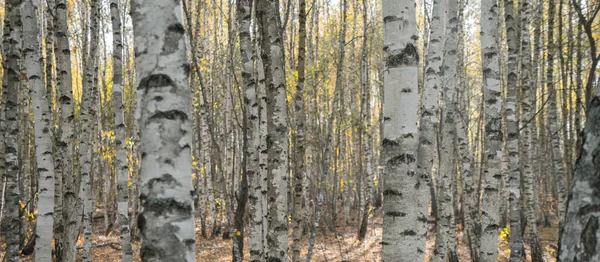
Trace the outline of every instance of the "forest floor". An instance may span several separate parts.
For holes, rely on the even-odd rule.
[[[336,227],[337,234],[329,233],[323,237],[321,230],[317,236],[314,251],[313,261],[325,262],[330,261],[341,262],[380,261],[382,229],[383,221],[381,210],[377,210],[371,220],[366,239],[362,243],[357,240],[357,225],[346,225],[344,221],[340,221]],[[118,228],[114,228],[107,237],[97,232],[104,232],[104,225],[102,219],[97,219],[94,224],[93,245],[93,261],[120,261],[121,255]],[[202,239],[197,228],[196,261],[225,262],[231,261],[232,239],[223,240],[220,236],[214,238]],[[554,257],[556,254],[558,234],[557,224],[553,222],[552,227],[540,228],[540,239],[544,254],[544,258],[546,262],[556,261]],[[508,261],[510,251],[507,234],[501,233],[499,239],[498,254],[498,261]],[[462,232],[457,232],[458,248],[458,254],[460,261],[469,261],[469,249],[463,242]],[[427,248],[426,254],[432,254],[434,243],[434,225],[430,222],[430,229],[428,233]],[[140,243],[136,241],[133,243],[134,261],[140,261],[139,257]],[[0,240],[0,261],[3,261],[5,244],[3,236]],[[307,254],[308,237],[304,237],[302,245],[304,248],[301,253],[303,257]],[[244,246],[245,262],[249,259],[248,243],[246,239]],[[21,261],[33,261],[33,256],[23,256]],[[529,261],[529,248],[526,244],[526,252]],[[78,257],[80,257],[82,250],[78,247]],[[77,245],[82,246],[82,238]],[[292,241],[290,236],[290,247]]]

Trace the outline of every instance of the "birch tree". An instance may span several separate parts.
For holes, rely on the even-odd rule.
[[[521,198],[520,194],[521,188],[521,173],[519,161],[519,117],[517,104],[518,84],[518,74],[519,66],[518,62],[519,50],[519,42],[515,8],[513,0],[504,0],[505,15],[506,35],[508,47],[507,80],[506,115],[507,122],[506,124],[508,136],[507,147],[508,145],[509,169],[509,195],[510,233],[510,246],[511,252],[510,257],[510,261],[517,262],[521,260],[522,252],[524,248],[523,243],[520,217],[521,203]]]
[[[74,115],[74,107],[72,83],[71,50],[68,35],[68,12],[66,0],[57,0],[53,10],[54,20],[53,21],[56,39],[54,53],[56,57],[57,87],[57,92],[59,108],[59,112],[60,133],[57,145],[57,155],[60,168],[59,176],[62,176],[62,217],[57,229],[55,239],[56,245],[56,257],[62,261],[75,261],[75,250],[79,227],[73,225],[79,225],[78,220],[79,216],[76,210],[77,202],[77,198],[79,191],[79,177],[73,174],[73,148],[75,120]]]
[[[454,150],[456,146],[456,114],[458,101],[457,88],[459,83],[458,72],[457,55],[458,41],[456,36],[458,33],[458,4],[457,0],[450,0],[445,2],[444,8],[446,13],[445,21],[446,35],[444,42],[442,68],[441,66],[443,91],[442,99],[443,107],[442,111],[440,145],[440,163],[439,169],[437,198],[438,202],[437,220],[435,248],[433,261],[458,261],[456,246],[455,221],[453,205],[454,200],[453,189],[456,167]]]
[[[442,57],[444,52],[445,36],[446,8],[445,3],[439,0],[433,0],[431,21],[429,25],[430,33],[426,60],[425,62],[423,95],[421,101],[418,154],[417,161],[418,172],[421,177],[429,177],[429,186],[433,188],[433,175],[432,170],[434,161],[437,157],[438,151],[437,145],[438,141],[438,118],[440,89],[442,88]],[[437,203],[432,203],[432,209],[435,209]],[[431,210],[434,215],[438,210]]]
[[[554,27],[555,5],[554,0],[550,0],[548,7],[548,30],[547,39],[548,43],[547,50],[547,61],[548,65],[546,69],[546,86],[549,93],[548,100],[548,108],[549,128],[548,130],[550,138],[551,153],[553,165],[553,169],[552,173],[558,195],[558,210],[559,225],[561,225],[566,211],[566,196],[565,187],[564,168],[560,144],[560,139],[558,131],[557,95],[558,93],[555,86],[554,79],[554,55],[555,51],[554,40]]]
[[[305,122],[306,122],[304,93],[305,83],[305,70],[306,48],[306,0],[299,0],[299,25],[298,32],[299,36],[298,49],[298,58],[297,63],[298,79],[294,101],[294,106],[296,122],[295,143],[295,155],[294,186],[293,231],[293,246],[292,261],[296,262],[300,262],[302,228],[302,224],[304,217],[302,205],[303,195],[303,181],[306,173],[305,158],[306,144],[305,133]]]
[[[266,118],[267,122],[267,133],[268,166],[267,171],[268,219],[267,242],[268,246],[267,261],[288,261],[288,242],[287,189],[288,171],[287,173],[288,145],[287,110],[284,53],[281,22],[279,12],[279,1],[271,0],[257,0],[257,21],[261,38],[261,54],[264,66],[267,102]]]
[[[138,225],[142,242],[140,253],[142,261],[195,261],[195,238],[191,176],[191,153],[192,133],[190,121],[191,102],[188,78],[189,70],[184,39],[183,12],[180,1],[150,1],[134,0],[131,6],[131,13],[135,36],[136,68],[138,99],[136,117],[140,122],[141,168],[141,211],[138,217]]]
[[[20,87],[20,69],[22,32],[21,23],[21,0],[12,0],[5,3],[5,7],[3,45],[3,54],[4,70],[2,96],[5,100],[4,111],[6,130],[4,134],[5,155],[5,172],[6,186],[4,192],[6,196],[6,219],[2,224],[2,232],[4,233],[6,244],[6,252],[4,256],[5,261],[16,262],[20,261],[20,217],[19,213],[20,209],[19,180],[20,172],[18,160],[19,129],[18,118],[18,109],[19,105],[18,94],[20,88],[26,88],[25,86]]]
[[[245,104],[244,129],[245,170],[247,179],[247,183],[246,187],[251,186],[247,196],[239,196],[238,198],[245,198],[249,200],[250,224],[250,240],[251,250],[260,249],[256,247],[262,237],[262,229],[261,224],[256,222],[262,217],[257,211],[260,211],[260,203],[256,194],[260,194],[255,189],[255,185],[259,182],[258,161],[259,141],[258,126],[259,122],[258,113],[258,107],[256,87],[256,79],[253,68],[253,49],[250,31],[251,30],[252,0],[242,0],[237,2],[237,21],[239,33],[240,46],[240,50],[242,61],[242,75],[244,88]],[[236,234],[234,244],[233,255],[236,261],[242,261],[243,257],[243,247],[244,237],[242,233]],[[243,232],[243,224],[235,226],[235,232]],[[251,253],[252,261],[261,261],[252,251]],[[238,207],[242,206],[238,203]]]
[[[395,261],[399,258],[408,261],[419,261],[424,260],[425,239],[427,226],[429,195],[429,189],[427,185],[427,177],[416,173],[416,169],[418,138],[417,122],[418,118],[418,66],[419,55],[416,43],[417,35],[416,29],[415,6],[414,1],[402,0],[383,0],[384,33],[384,51],[385,69],[383,74],[384,78],[384,109],[382,151],[382,161],[385,166],[384,177],[385,181],[383,192],[385,199],[383,206],[384,218],[382,261]]]
[[[22,11],[23,37],[24,47],[23,51],[26,73],[27,71],[27,82],[30,86],[33,106],[34,120],[35,145],[38,175],[39,190],[38,191],[38,212],[36,228],[36,240],[35,261],[48,261],[52,260],[52,233],[54,202],[54,156],[52,150],[53,132],[52,115],[46,89],[43,79],[44,72],[40,42],[40,32],[38,25],[37,10],[32,0],[27,0],[23,2]]]
[[[84,80],[84,88],[80,108],[81,130],[94,130],[93,125],[93,120],[98,116],[93,103],[96,99],[97,87],[97,47],[98,35],[99,7],[98,0],[92,0],[90,4],[91,13],[90,18],[90,46],[84,64],[85,73]],[[95,210],[95,204],[93,200],[92,170],[91,169],[94,144],[91,140],[90,132],[81,132],[79,139],[79,153],[81,181],[80,195],[83,199],[83,213],[82,218],[84,241],[84,250],[82,256],[83,262],[88,262],[92,260],[92,234],[93,230],[92,225],[93,213]]]
[[[535,147],[533,142],[535,125],[530,121],[534,120],[535,98],[534,80],[535,76],[532,73],[530,35],[530,28],[529,23],[531,15],[531,5],[526,1],[520,1],[521,45],[520,43],[521,54],[521,118],[529,122],[523,123],[523,130],[519,138],[522,147],[519,157],[522,164],[523,172],[523,188],[524,202],[527,225],[527,236],[531,252],[531,261],[538,262],[542,262],[541,251],[537,230],[536,207],[535,203],[536,197],[534,188],[536,185],[535,176],[532,164]]]
[[[500,163],[503,154],[502,149],[503,133],[502,128],[501,105],[501,91],[499,69],[499,55],[497,43],[498,27],[498,6],[496,0],[482,0],[481,5],[481,44],[482,60],[483,82],[483,93],[485,121],[485,136],[484,140],[485,156],[484,171],[482,175],[482,180],[483,194],[481,219],[482,223],[482,229],[480,253],[480,257],[481,261],[495,261],[497,256],[497,244],[500,214],[501,167]]]
[[[367,231],[369,218],[370,214],[373,183],[373,162],[372,144],[370,103],[371,97],[371,91],[369,70],[368,49],[369,28],[368,23],[368,0],[363,0],[363,11],[362,15],[363,21],[363,39],[360,62],[360,76],[362,97],[361,100],[361,115],[362,123],[361,130],[363,134],[363,147],[365,167],[364,174],[364,189],[363,193],[365,201],[361,208],[362,218],[358,235],[358,239],[362,241],[365,239]]]
[[[113,77],[112,98],[114,114],[115,141],[116,153],[117,195],[118,193],[118,223],[120,231],[120,236],[124,262],[132,261],[131,237],[128,219],[128,182],[129,168],[127,159],[126,130],[124,118],[124,103],[122,67],[122,53],[123,49],[121,31],[121,20],[119,0],[111,0],[110,5],[113,39],[113,57],[112,61],[113,71]]]
[[[589,104],[580,155],[575,166],[573,181],[573,185],[569,195],[569,201],[563,228],[561,233],[558,254],[558,261],[595,261],[600,260],[600,241],[598,241],[600,234],[600,213],[597,208],[600,201],[600,194],[599,190],[600,180],[598,176],[598,163],[596,157],[600,148],[600,98],[596,95]]]

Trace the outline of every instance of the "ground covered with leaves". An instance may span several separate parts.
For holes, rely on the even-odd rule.
[[[370,220],[369,229],[365,241],[361,242],[357,240],[357,225],[351,222],[347,225],[343,220],[335,226],[335,233],[329,229],[325,235],[322,229],[317,236],[314,251],[313,261],[344,261],[348,262],[371,261],[379,261],[380,257],[383,220],[381,210],[378,210]],[[96,219],[94,224],[93,245],[93,261],[120,261],[121,255],[118,228],[113,229],[108,235],[101,234],[105,232],[102,219]],[[220,236],[205,239],[201,237],[199,228],[197,229],[196,260],[201,261],[222,262],[231,261],[232,239],[224,239]],[[558,233],[557,224],[553,223],[551,227],[540,228],[540,238],[546,261],[556,261],[555,257],[557,246]],[[500,233],[498,251],[498,261],[508,261],[510,250],[508,241],[509,231],[505,230]],[[460,261],[469,261],[469,251],[463,240],[462,232],[457,231],[458,253]],[[427,243],[427,254],[432,254],[435,238],[434,224],[431,220]],[[133,241],[134,261],[141,261],[139,258],[140,242]],[[3,236],[0,240],[0,261],[3,261],[5,245]],[[301,256],[305,256],[307,252],[308,236],[303,239]],[[249,259],[248,243],[246,239],[244,246],[245,261]],[[78,241],[78,257],[81,257],[83,238]],[[22,261],[33,261],[33,255],[22,256]],[[529,259],[529,248],[526,244],[526,248],[527,262]],[[292,241],[290,236],[290,247]]]

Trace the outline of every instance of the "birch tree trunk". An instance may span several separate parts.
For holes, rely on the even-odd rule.
[[[558,212],[559,228],[562,223],[565,216],[566,208],[566,195],[564,169],[561,149],[560,146],[561,143],[557,123],[558,119],[557,112],[557,91],[554,82],[554,43],[554,24],[555,8],[554,0],[550,0],[548,4],[548,35],[547,62],[548,66],[546,72],[547,90],[549,93],[548,111],[549,123],[549,133],[551,144],[553,167],[553,176],[555,180],[555,185],[558,195]]]
[[[113,38],[113,57],[112,61],[113,71],[113,77],[112,98],[114,114],[115,141],[116,153],[116,173],[117,177],[118,211],[117,221],[119,226],[122,251],[122,261],[129,262],[133,260],[131,242],[131,237],[128,218],[128,190],[128,182],[129,168],[127,159],[126,130],[124,118],[124,104],[122,66],[122,52],[123,48],[121,36],[121,23],[120,6],[118,0],[111,0],[110,4]]]
[[[458,19],[457,0],[449,0],[445,1],[444,8],[446,14],[445,21],[446,34],[443,51],[443,60],[441,69],[443,92],[442,100],[443,106],[443,112],[441,121],[440,152],[440,159],[438,181],[438,192],[437,196],[438,204],[436,235],[435,246],[433,261],[443,262],[448,261],[453,262],[458,260],[456,249],[456,235],[455,220],[453,206],[453,187],[456,168],[454,153],[456,145],[456,115],[458,100],[457,93],[457,89],[459,82],[457,56],[458,40]]]
[[[600,234],[600,214],[598,207],[598,203],[600,203],[600,178],[598,175],[599,165],[597,160],[597,156],[600,149],[600,98],[596,95],[590,103],[588,108],[583,140],[580,150],[580,156],[575,166],[573,182],[569,197],[568,209],[566,215],[560,238],[558,254],[558,261],[596,261],[600,260],[600,241],[598,241]]]
[[[368,0],[363,0],[363,11],[362,15],[363,21],[363,40],[361,54],[360,69],[361,93],[362,91],[361,106],[361,114],[362,122],[361,131],[363,135],[363,147],[365,167],[364,170],[364,179],[363,186],[364,190],[363,193],[365,201],[363,206],[359,207],[361,208],[362,218],[360,226],[358,239],[362,241],[365,239],[367,231],[371,207],[371,202],[373,187],[373,163],[371,125],[371,115],[370,110],[371,90],[369,72],[369,65],[368,56],[369,52],[368,45],[369,30],[368,23]]]
[[[521,37],[521,43],[520,47],[521,51],[521,109],[523,122],[522,127],[523,131],[519,138],[522,148],[519,156],[521,165],[523,169],[523,184],[524,202],[527,225],[528,225],[527,236],[530,246],[531,262],[542,262],[542,251],[540,245],[537,231],[536,210],[535,200],[536,198],[534,187],[536,186],[535,176],[532,164],[533,159],[532,155],[535,150],[533,139],[535,123],[535,90],[534,79],[536,76],[531,77],[532,69],[529,20],[531,16],[531,5],[526,1],[520,1]]]
[[[300,262],[302,228],[302,224],[304,217],[302,204],[303,196],[303,182],[306,171],[305,160],[306,143],[305,136],[305,124],[306,120],[304,95],[305,81],[306,38],[306,0],[299,0],[299,24],[298,35],[299,35],[297,68],[298,76],[296,92],[294,99],[294,106],[296,122],[294,153],[295,162],[294,179],[294,189],[293,244],[292,262]]]
[[[432,196],[432,216],[436,216],[437,212],[437,199],[432,170],[434,161],[438,156],[438,119],[440,90],[442,87],[442,56],[444,52],[443,48],[445,43],[445,31],[446,9],[445,2],[438,0],[433,0],[431,23],[429,25],[430,33],[424,72],[424,86],[421,104],[418,153],[417,162],[418,174],[429,179],[428,182]]]
[[[6,197],[6,218],[2,224],[2,231],[5,237],[6,247],[4,259],[9,262],[16,262],[20,261],[20,224],[21,222],[19,213],[20,209],[19,178],[20,174],[20,170],[18,162],[19,130],[19,116],[18,118],[20,77],[21,43],[22,32],[21,23],[21,12],[22,0],[5,1],[4,31],[3,46],[4,70],[2,96],[5,101],[5,107],[3,108],[5,116],[6,132],[4,133],[5,155],[5,172],[6,186],[3,192]]]
[[[518,59],[519,53],[519,42],[515,8],[513,0],[504,0],[506,32],[506,37],[508,45],[507,80],[506,115],[507,140],[509,163],[508,167],[509,169],[509,194],[510,236],[510,261],[516,262],[520,262],[524,250],[520,217],[521,203],[521,197],[520,193],[521,189],[521,167],[519,163],[519,113],[517,105],[519,69]]]
[[[498,230],[500,221],[501,177],[502,142],[503,138],[501,111],[501,88],[500,84],[498,48],[496,40],[498,33],[498,8],[496,0],[482,0],[481,7],[481,40],[483,83],[483,98],[485,102],[484,110],[485,120],[485,135],[484,144],[486,161],[482,177],[483,194],[481,219],[483,232],[481,238],[480,257],[481,261],[496,261],[497,252]]]
[[[131,6],[131,11],[135,40],[137,88],[138,92],[138,108],[135,117],[140,121],[141,167],[141,211],[138,217],[138,224],[142,241],[140,253],[142,261],[195,261],[195,242],[193,192],[191,178],[191,153],[192,133],[190,120],[191,102],[188,76],[190,67],[187,62],[181,1],[160,1],[148,2],[141,0],[134,0]]]
[[[384,31],[384,55],[385,59],[384,82],[384,106],[382,153],[383,162],[385,166],[383,192],[385,199],[383,208],[384,216],[382,261],[396,261],[400,258],[406,261],[423,261],[424,257],[429,201],[430,195],[427,183],[428,179],[426,175],[417,174],[416,165],[418,141],[418,130],[417,126],[418,116],[418,66],[419,56],[416,42],[418,38],[416,30],[415,2],[407,0],[383,0]]]
[[[52,232],[54,204],[54,156],[52,150],[53,142],[53,135],[52,112],[49,104],[49,100],[43,78],[44,74],[43,62],[42,58],[36,6],[33,4],[33,0],[27,0],[23,2],[22,16],[25,64],[28,82],[32,91],[31,95],[33,104],[35,144],[38,178],[38,212],[36,228],[36,240],[35,261],[52,261]]]
[[[77,238],[79,232],[78,221],[79,216],[76,210],[77,198],[79,191],[79,184],[80,180],[78,176],[74,175],[73,163],[73,148],[75,120],[74,115],[74,107],[72,83],[71,56],[70,45],[68,35],[68,10],[66,0],[58,0],[54,8],[54,28],[56,35],[55,51],[56,59],[57,83],[57,93],[58,97],[60,132],[59,141],[57,144],[57,155],[59,159],[62,181],[62,219],[61,223],[55,232],[55,242],[56,256],[59,261],[75,261],[75,250]]]
[[[98,64],[97,59],[97,49],[98,35],[99,7],[98,0],[93,0],[90,3],[91,12],[90,19],[91,42],[89,52],[84,63],[85,76],[84,77],[84,88],[82,96],[82,102],[80,106],[81,122],[81,129],[84,131],[80,133],[79,144],[79,153],[81,181],[80,195],[83,199],[83,224],[84,246],[82,257],[82,261],[87,262],[92,261],[92,236],[93,230],[92,226],[93,214],[95,210],[95,205],[92,190],[92,165],[94,142],[95,140],[87,130],[95,130],[93,121],[97,118],[97,113],[93,103],[97,97],[97,68]]]
[[[268,161],[267,175],[268,207],[268,221],[267,242],[268,246],[267,261],[288,261],[288,222],[287,211],[288,147],[287,106],[286,93],[284,52],[282,34],[282,30],[279,12],[279,1],[271,0],[257,0],[257,21],[262,40],[261,46],[264,65],[267,101],[267,139]]]
[[[245,93],[244,140],[244,160],[245,164],[244,167],[246,175],[246,197],[243,193],[238,197],[238,201],[249,201],[250,227],[250,240],[251,250],[256,250],[255,245],[262,237],[260,233],[260,224],[255,222],[261,218],[261,214],[256,211],[261,209],[256,195],[257,191],[251,185],[250,190],[247,189],[249,184],[252,185],[256,184],[259,173],[258,157],[259,145],[258,126],[259,122],[258,113],[258,105],[256,87],[256,79],[253,68],[253,49],[250,32],[251,28],[252,4],[252,0],[242,0],[237,2],[237,19],[240,42],[240,50],[242,61],[242,76]],[[234,257],[236,261],[242,261],[243,257],[243,250],[244,238],[243,231],[244,223],[238,224],[236,222],[235,229],[236,233],[234,236]],[[238,209],[242,207],[241,203],[238,203]],[[243,209],[240,214],[243,216]],[[240,232],[239,236],[236,232]]]

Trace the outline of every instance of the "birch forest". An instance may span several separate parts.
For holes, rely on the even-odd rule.
[[[0,0],[1,60],[0,77],[0,261],[70,262],[81,261],[249,262],[372,261],[393,262],[524,261],[600,262],[600,10],[599,0]]]

